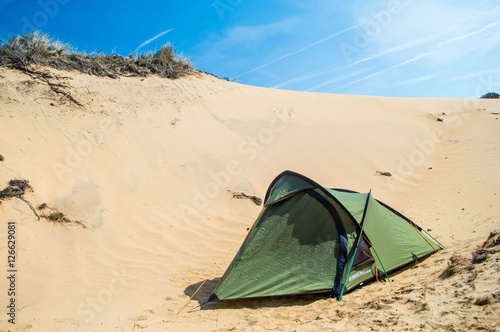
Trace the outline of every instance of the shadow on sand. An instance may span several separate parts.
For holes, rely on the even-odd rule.
[[[214,278],[205,282],[201,281],[190,285],[184,290],[184,294],[190,297],[194,297],[191,299],[197,301],[200,306],[200,310],[236,309],[246,308],[252,309],[280,307],[308,305],[315,301],[329,299],[329,294],[295,295],[265,297],[246,299],[237,299],[206,303],[206,302],[214,290],[221,278]],[[203,285],[198,292],[193,296],[193,295],[202,283]]]
[[[184,290],[184,294],[190,297],[192,296],[192,300],[196,300],[200,306],[207,301],[209,297],[213,292],[215,288],[219,282],[221,278],[220,277],[209,280],[207,280],[203,285],[204,281],[201,281],[190,285]],[[195,295],[193,296],[196,291],[202,284],[203,284]]]

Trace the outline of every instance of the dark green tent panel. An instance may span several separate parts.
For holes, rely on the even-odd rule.
[[[338,297],[342,291],[347,291],[373,278],[383,278],[383,275],[439,250],[441,246],[423,233],[421,228],[404,216],[369,195],[345,190],[328,189],[297,173],[285,171],[272,182],[266,195],[264,208],[208,301],[296,294],[329,293]]]

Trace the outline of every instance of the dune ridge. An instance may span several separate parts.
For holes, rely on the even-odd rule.
[[[15,178],[27,179],[34,190],[24,195],[35,207],[43,203],[86,226],[74,224],[63,225],[37,219],[25,203],[15,198],[0,203],[0,220],[18,222],[18,301],[17,324],[12,326],[2,317],[0,327],[17,330],[92,331],[129,330],[295,330],[340,329],[352,331],[383,329],[461,330],[470,328],[499,329],[498,253],[491,251],[484,262],[471,264],[471,253],[483,244],[491,231],[500,230],[498,161],[500,104],[495,100],[369,97],[295,92],[246,86],[199,73],[173,81],[157,77],[114,79],[50,70],[67,78],[69,92],[82,106],[65,99],[19,71],[0,69],[0,155],[0,184]],[[395,276],[392,283],[375,283],[346,295],[340,303],[333,299],[267,299],[230,303],[202,309],[194,308],[206,299],[239,247],[235,246],[187,308],[180,315],[174,315],[252,223],[262,208],[251,200],[232,197],[238,191],[262,199],[271,180],[285,168],[299,172],[326,186],[367,192],[371,189],[377,198],[399,210],[433,234],[447,249]],[[454,258],[459,256],[463,269],[448,278],[440,277]],[[490,305],[473,304],[480,297],[490,298]],[[0,259],[6,263],[6,250],[1,249]],[[376,172],[390,172],[392,176],[383,176]]]

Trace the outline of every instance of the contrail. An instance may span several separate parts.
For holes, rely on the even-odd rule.
[[[263,68],[271,64],[288,57],[302,52],[316,45],[336,37],[349,31],[357,28],[373,20],[373,17],[370,17],[357,24],[323,38],[308,45],[298,50],[282,56],[268,62],[258,67],[252,69],[236,77],[235,79],[241,78],[249,73],[254,72]],[[409,0],[400,5],[405,6],[415,1],[416,0]]]
[[[305,80],[322,75],[329,72],[338,70],[341,67],[337,65],[333,65],[335,66],[330,66],[321,70],[311,73],[298,76],[299,77],[292,78],[280,83],[278,83],[270,87],[271,88],[281,88],[287,85]]]
[[[407,64],[427,57],[432,55],[438,52],[438,49],[447,44],[462,40],[481,33],[491,28],[496,26],[500,23],[496,22],[487,25],[484,27],[476,31],[446,40],[440,43],[433,47],[427,52],[422,53],[410,59],[395,65],[386,68],[366,76],[333,89],[332,91],[338,90],[338,89],[352,85],[373,77],[381,74],[387,71]]]
[[[354,29],[366,23],[364,21],[360,23],[350,27],[319,40],[312,43],[298,50],[282,56],[268,62],[258,67],[252,69],[236,77],[235,79],[237,79],[248,74],[259,70],[270,65],[271,64],[283,59],[302,52],[318,44],[319,44],[336,37],[346,32]]]
[[[460,36],[447,40],[439,44],[438,45],[437,47],[450,43],[465,39],[470,37],[481,33],[487,30],[500,24],[499,22],[495,22],[487,25],[479,30]]]
[[[439,38],[449,33],[445,32],[440,34],[429,37],[425,37],[417,40],[402,44],[396,46],[386,50],[374,55],[358,60],[349,65],[352,66],[380,57],[393,53],[424,44]]]
[[[386,68],[366,76],[356,80],[343,85],[332,90],[330,91],[334,91],[344,87],[346,87],[365,80],[381,74],[387,71],[407,64],[421,59],[427,57],[431,55],[436,52],[425,52],[410,59],[395,65]]]
[[[159,38],[167,33],[168,33],[174,29],[176,28],[172,28],[168,30],[166,30],[160,33],[139,45],[134,52],[135,54],[141,48],[147,45],[153,41]]]

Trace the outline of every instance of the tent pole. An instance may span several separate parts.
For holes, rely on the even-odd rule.
[[[445,246],[443,245],[436,239],[424,229],[422,228],[423,231],[428,235],[435,241],[444,249],[445,249]]]
[[[361,225],[361,229],[356,243],[356,247],[353,255],[351,261],[346,278],[345,280],[347,281],[349,277],[354,260],[354,259],[356,255],[360,240],[362,236],[365,221],[367,213],[369,202],[369,201],[371,194],[371,188],[367,196],[365,207],[363,214]],[[342,297],[345,287],[346,283],[345,281],[341,291],[341,292],[339,296],[338,301],[340,301]]]

